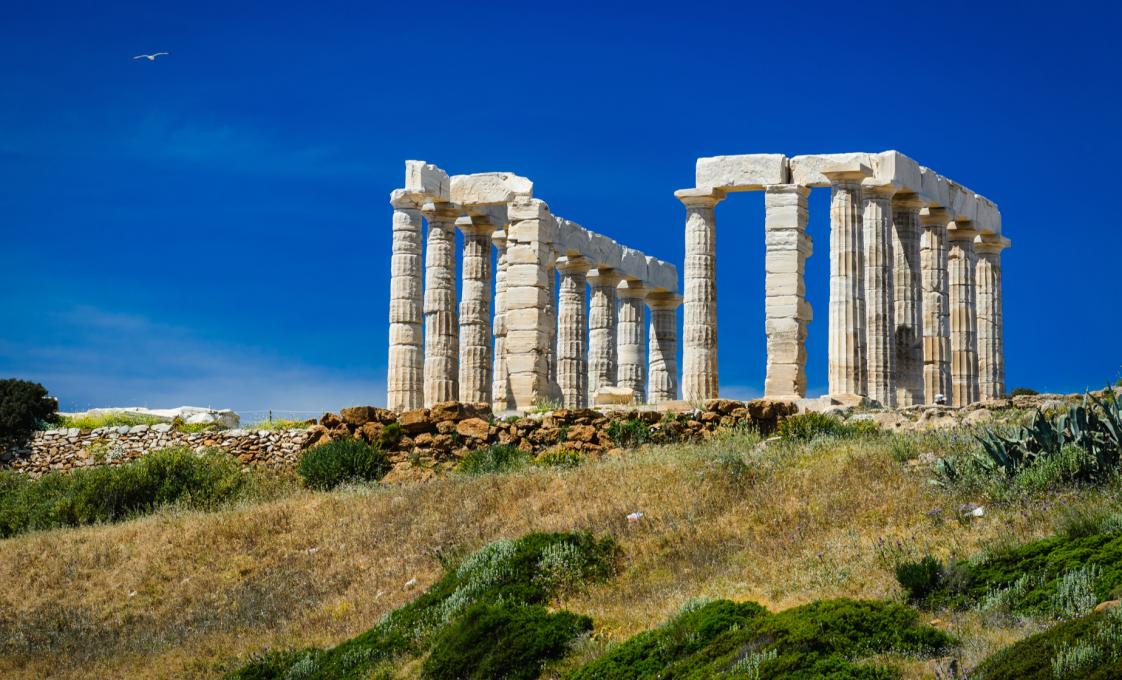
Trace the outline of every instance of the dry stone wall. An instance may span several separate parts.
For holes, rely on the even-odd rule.
[[[184,446],[196,451],[216,447],[238,458],[243,465],[256,465],[277,469],[294,466],[302,449],[306,446],[312,434],[306,429],[270,430],[232,430],[185,433],[174,430],[170,424],[158,424],[153,426],[141,425],[99,428],[94,430],[62,429],[37,432],[25,448],[0,454],[0,466],[38,476],[51,471],[64,471],[101,465],[117,465],[131,461],[155,450]]]

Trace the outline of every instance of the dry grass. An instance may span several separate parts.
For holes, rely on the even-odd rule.
[[[962,500],[927,484],[927,477],[893,460],[887,439],[861,439],[759,450],[753,437],[727,437],[699,445],[649,449],[567,470],[534,469],[507,475],[444,479],[402,487],[356,488],[330,493],[301,492],[284,499],[210,514],[170,512],[118,525],[39,533],[0,542],[0,673],[7,677],[215,677],[265,647],[329,645],[368,629],[386,612],[409,600],[440,575],[442,564],[499,537],[516,537],[532,530],[585,530],[617,537],[627,557],[621,575],[561,603],[597,621],[592,648],[660,623],[689,598],[701,596],[754,600],[778,610],[826,597],[899,598],[891,566],[898,555],[967,555],[996,540],[1032,540],[1050,532],[1059,505],[1092,501],[1074,494],[1063,502],[988,509],[987,517],[973,523],[935,522],[925,514],[938,507],[950,518]],[[983,624],[974,615],[947,618],[947,629],[963,639],[967,664],[1030,631],[1023,626],[1004,629]],[[931,676],[927,662],[908,662],[908,677]],[[631,526],[625,516],[638,509],[646,516]]]

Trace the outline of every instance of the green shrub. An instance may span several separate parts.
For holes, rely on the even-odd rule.
[[[1076,538],[1061,535],[997,552],[977,561],[960,562],[942,567],[937,586],[926,593],[927,604],[965,608],[973,607],[990,608],[998,606],[1011,612],[1049,616],[1069,617],[1080,613],[1084,609],[1110,597],[1122,586],[1122,533],[1097,533]]]
[[[241,496],[247,489],[248,481],[236,460],[223,453],[210,453],[200,456],[183,447],[153,452],[125,465],[81,469],[68,473],[53,472],[36,479],[30,479],[16,473],[0,474],[0,536],[6,537],[27,531],[117,521],[148,512],[169,504],[179,504],[193,508],[207,509]]]
[[[618,419],[610,421],[606,433],[618,446],[627,448],[640,446],[651,441],[651,426],[643,420],[638,418],[632,418],[627,420]]]
[[[478,603],[507,608],[544,606],[566,588],[607,577],[616,567],[619,549],[611,538],[598,540],[584,533],[562,534],[533,533],[517,540],[500,540],[489,544],[463,561],[457,568],[448,570],[443,577],[412,602],[391,612],[373,628],[326,651],[316,658],[315,668],[306,678],[321,680],[365,680],[377,669],[404,655],[420,656],[433,647],[434,640],[446,627],[459,621]],[[459,646],[463,641],[472,639],[492,623],[516,636],[517,632],[500,623],[507,614],[524,623],[531,615],[487,611],[476,623],[458,627],[456,633],[442,639],[442,659],[468,653]],[[473,658],[478,663],[511,663],[499,649]],[[523,652],[545,653],[546,647],[534,647],[531,640],[521,640]],[[566,620],[546,619],[534,623],[548,629]]]
[[[879,433],[879,428],[876,423],[866,420],[855,420],[845,421],[833,416],[816,412],[807,412],[800,414],[789,416],[779,421],[776,431],[776,435],[788,440],[803,441],[808,441],[820,436],[847,437]]]
[[[539,677],[543,663],[563,656],[572,640],[593,628],[591,619],[565,611],[550,614],[544,607],[502,604],[495,605],[479,602],[469,608],[435,637],[430,653],[423,666],[422,677],[437,680],[453,678],[464,680],[489,680],[493,678],[512,680],[533,680]]]
[[[395,421],[384,426],[379,435],[378,445],[384,450],[390,450],[397,446],[405,433],[400,424]]]
[[[1028,637],[991,655],[980,663],[971,676],[980,680],[1111,680],[1122,676],[1122,614],[1118,607],[1060,623],[1047,630]]]
[[[898,677],[898,673],[892,667],[861,663],[860,658],[881,654],[933,655],[941,653],[953,644],[953,639],[937,629],[921,624],[915,611],[894,603],[842,599],[821,601],[773,614],[754,604],[738,605],[725,601],[711,603],[686,613],[659,629],[640,634],[575,672],[571,677],[580,680],[623,678],[649,679],[664,678],[703,680],[740,673],[760,678],[810,678],[853,679]]]
[[[59,427],[76,428],[83,430],[91,430],[106,427],[144,425],[153,426],[167,421],[155,416],[124,411],[111,411],[94,415],[61,415],[58,423]]]
[[[0,379],[0,447],[5,448],[20,445],[26,442],[33,432],[45,423],[54,423],[58,421],[57,408],[57,400],[48,396],[48,392],[41,384],[17,379]]]
[[[897,565],[895,570],[896,578],[905,590],[910,601],[923,602],[939,587],[942,578],[942,567],[938,560],[927,554],[922,560],[916,562],[906,561]]]
[[[332,489],[345,482],[378,481],[390,470],[389,460],[382,450],[360,441],[352,439],[338,439],[307,450],[301,457],[297,466],[297,471],[308,487],[321,490]]]
[[[462,458],[457,466],[457,470],[463,474],[474,475],[508,472],[520,469],[528,465],[532,459],[531,454],[516,447],[505,445],[492,445],[472,450]]]
[[[579,452],[572,449],[562,447],[548,449],[538,454],[534,459],[534,464],[539,466],[546,467],[575,468],[584,463],[584,456]]]
[[[301,680],[310,676],[318,664],[318,659],[322,652],[316,649],[305,649],[301,650],[278,650],[253,655],[245,665],[227,676],[230,680]]]
[[[1025,387],[1018,387],[1012,389],[1008,394],[1009,397],[1024,396],[1034,396],[1040,393],[1036,390],[1031,388]]]

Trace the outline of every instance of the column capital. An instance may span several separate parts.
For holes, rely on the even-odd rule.
[[[776,184],[765,186],[765,194],[793,194],[805,197],[809,195],[812,189],[809,186],[798,184]]]
[[[500,250],[505,248],[507,243],[507,231],[504,229],[498,229],[491,233],[491,239],[494,246]]]
[[[582,256],[562,256],[557,259],[554,266],[559,271],[565,273],[587,273],[591,267],[591,262]]]
[[[893,209],[899,208],[911,210],[919,210],[925,207],[925,203],[920,199],[918,195],[914,193],[905,191],[900,191],[893,196]]]
[[[900,190],[900,186],[892,182],[888,182],[874,178],[865,178],[861,183],[861,188],[865,197],[877,199],[892,199]]]
[[[395,189],[390,194],[390,204],[395,209],[411,209],[416,210],[420,209],[425,200],[423,195],[412,192],[405,189]]]
[[[970,243],[972,244],[978,233],[974,226],[973,222],[969,220],[952,220],[947,227],[948,239],[953,242]]]
[[[625,279],[618,284],[617,289],[617,296],[621,298],[637,298],[641,299],[646,297],[650,291],[641,281],[633,279]]]
[[[497,228],[488,218],[479,216],[469,216],[465,215],[458,217],[455,221],[455,226],[466,235],[481,235],[485,236],[494,232]]]
[[[598,267],[589,270],[587,277],[590,285],[595,287],[606,286],[615,287],[623,277],[615,269],[604,267]]]
[[[706,189],[693,188],[679,190],[674,192],[675,197],[679,199],[686,208],[713,208],[718,203],[725,199],[726,195],[726,191],[719,189]]]
[[[421,212],[429,222],[445,223],[453,223],[461,214],[461,207],[457,204],[446,202],[434,202],[430,200],[425,202],[421,207]]]
[[[832,184],[847,184],[860,182],[866,178],[874,176],[872,169],[865,165],[860,163],[833,163],[826,165],[820,172],[830,180]]]
[[[1008,239],[999,235],[984,234],[980,234],[974,239],[975,249],[977,253],[989,253],[998,254],[1003,250],[1011,246],[1011,241]]]
[[[920,222],[925,227],[946,227],[950,221],[950,216],[945,208],[938,206],[928,206],[920,210]]]
[[[653,310],[675,310],[683,303],[683,296],[675,293],[663,292],[650,293],[646,297],[646,304]]]

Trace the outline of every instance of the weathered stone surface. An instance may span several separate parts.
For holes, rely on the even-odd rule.
[[[696,163],[695,184],[699,188],[735,191],[762,190],[769,185],[784,184],[789,181],[787,158],[782,154],[747,154],[743,155],[719,156],[698,158]]]
[[[404,431],[410,434],[420,433],[434,429],[433,420],[430,419],[429,409],[424,408],[402,412],[398,417],[398,422]]]
[[[468,418],[459,422],[456,426],[455,431],[461,436],[483,441],[488,439],[490,426],[487,421],[479,418]]]
[[[450,184],[448,175],[437,166],[420,161],[406,161],[405,168],[405,191],[422,195],[429,200],[438,201],[448,201],[450,193]]]
[[[486,172],[466,175],[453,175],[450,179],[450,201],[461,205],[476,204],[505,204],[520,198],[531,198],[533,191],[533,183],[527,178],[508,172]]]

